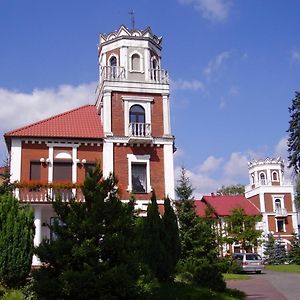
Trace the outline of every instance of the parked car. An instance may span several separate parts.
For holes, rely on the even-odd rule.
[[[233,259],[239,264],[243,272],[252,272],[261,273],[264,268],[264,264],[262,259],[261,256],[255,253],[234,253],[233,255]]]

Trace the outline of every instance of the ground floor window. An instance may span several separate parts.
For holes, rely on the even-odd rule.
[[[276,222],[277,228],[277,232],[285,232],[285,223],[283,219],[277,219]]]
[[[150,183],[150,155],[139,155],[129,154],[127,155],[128,161],[128,191],[134,193],[150,193],[152,190]]]

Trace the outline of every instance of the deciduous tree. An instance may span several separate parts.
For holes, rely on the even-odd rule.
[[[216,191],[217,195],[243,195],[245,191],[245,189],[244,185],[238,184],[234,185],[224,186],[224,185],[219,189]]]

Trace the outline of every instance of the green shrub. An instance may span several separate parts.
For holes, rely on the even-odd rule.
[[[178,274],[179,280],[186,283],[193,283],[200,287],[208,288],[217,291],[224,291],[226,288],[226,284],[224,280],[221,272],[217,264],[213,264],[206,259],[197,259],[191,258],[185,261],[180,261],[177,267]]]

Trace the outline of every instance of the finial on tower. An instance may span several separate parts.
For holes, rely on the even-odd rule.
[[[135,13],[132,9],[129,13],[131,16],[131,22],[132,30],[135,29]]]

